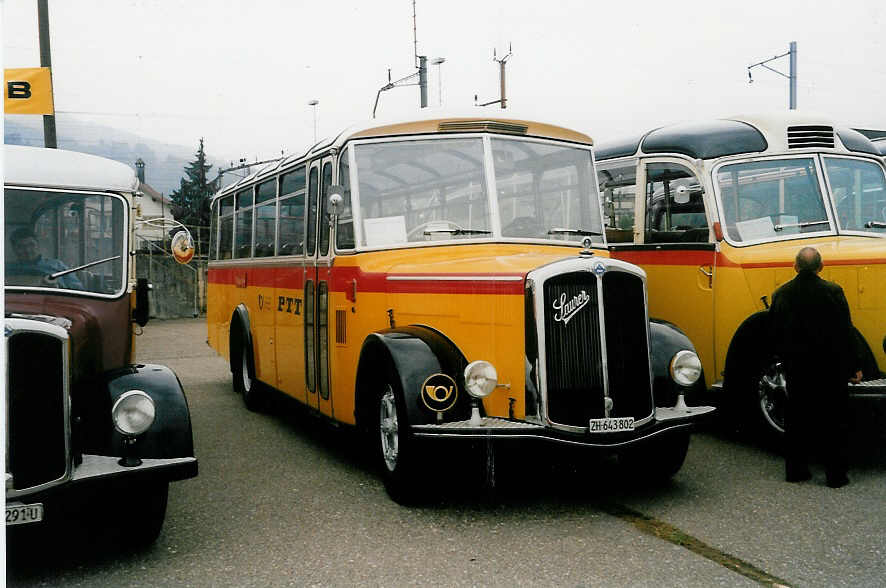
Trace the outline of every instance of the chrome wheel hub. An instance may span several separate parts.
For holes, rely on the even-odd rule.
[[[764,418],[771,428],[780,433],[784,433],[784,419],[785,405],[787,400],[786,381],[782,363],[775,363],[763,372],[758,383],[759,405]]]
[[[399,443],[399,435],[397,411],[394,393],[390,386],[388,386],[380,398],[379,421],[380,438],[382,454],[386,466],[391,473],[396,469],[398,457]]]

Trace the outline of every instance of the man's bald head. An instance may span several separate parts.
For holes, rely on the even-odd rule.
[[[821,256],[817,249],[810,247],[803,247],[798,253],[795,259],[795,269],[797,273],[817,273],[821,270],[823,265]]]

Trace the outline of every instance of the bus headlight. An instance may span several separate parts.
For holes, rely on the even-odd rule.
[[[698,380],[701,374],[702,368],[700,360],[698,356],[695,352],[687,350],[681,350],[674,355],[670,363],[670,374],[673,380],[678,384],[682,386],[690,386]]]
[[[497,385],[497,372],[493,365],[487,361],[481,360],[471,362],[464,370],[465,388],[469,395],[475,398],[484,398],[493,392]]]
[[[155,406],[153,400],[144,392],[140,390],[130,390],[119,397],[112,407],[112,419],[115,427],[121,434],[132,437],[142,434],[151,426],[155,419]]]

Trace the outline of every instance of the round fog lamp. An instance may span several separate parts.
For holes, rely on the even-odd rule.
[[[678,384],[682,386],[689,386],[695,383],[699,379],[702,369],[700,360],[696,353],[688,350],[681,350],[675,354],[670,363],[670,373],[673,380]]]
[[[119,397],[112,407],[112,418],[115,428],[123,435],[135,436],[143,433],[151,426],[155,418],[155,406],[153,401],[145,392],[138,390],[130,390]]]
[[[470,363],[465,369],[464,373],[466,390],[468,394],[475,398],[484,398],[493,392],[497,385],[497,372],[493,365],[487,361],[482,360],[478,360]]]

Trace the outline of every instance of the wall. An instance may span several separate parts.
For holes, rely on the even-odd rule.
[[[171,255],[153,251],[140,251],[136,253],[137,277],[146,277],[153,287],[149,295],[151,317],[161,319],[191,317],[196,317],[205,314],[206,302],[206,281],[207,265],[205,260],[193,259],[186,265],[178,264]]]

